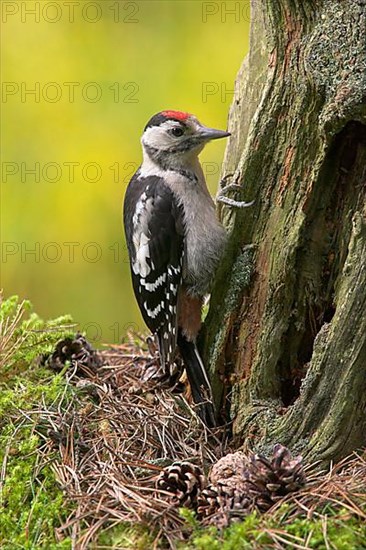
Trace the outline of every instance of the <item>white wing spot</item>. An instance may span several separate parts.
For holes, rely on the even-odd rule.
[[[170,289],[175,297],[176,293],[177,295],[177,288],[179,288],[175,285],[171,283],[170,285]]]
[[[151,283],[147,283],[144,278],[141,281],[141,283],[147,291],[151,292],[155,291],[158,287],[164,283],[165,283],[167,274],[165,273],[164,273],[158,277],[155,282]]]
[[[149,317],[154,318],[160,313],[161,309],[161,304],[159,304],[152,310],[149,309],[147,305],[147,304],[146,300],[144,303],[144,307]]]
[[[138,202],[137,201],[135,212],[133,216],[133,223],[135,227],[138,224],[141,213],[144,211],[147,196],[145,192],[140,196],[140,198]]]
[[[133,270],[135,274],[139,274],[144,279],[151,271],[150,267],[147,262],[150,254],[149,251],[149,240],[145,233],[141,232],[137,233],[133,236],[133,241],[135,248],[136,252],[136,256],[135,261],[133,265]]]

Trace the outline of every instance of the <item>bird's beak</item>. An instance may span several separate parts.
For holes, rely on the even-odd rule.
[[[221,130],[210,128],[203,126],[202,126],[199,132],[199,134],[202,139],[203,140],[207,141],[228,137],[231,135],[229,132]]]

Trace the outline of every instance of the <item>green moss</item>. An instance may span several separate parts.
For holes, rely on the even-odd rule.
[[[2,302],[0,307],[1,327],[2,375],[0,387],[0,460],[2,471],[0,490],[0,548],[9,550],[43,548],[52,549],[71,548],[71,539],[56,540],[55,531],[66,519],[69,511],[65,503],[63,493],[57,484],[49,459],[46,465],[42,465],[38,451],[42,441],[35,429],[39,416],[36,412],[42,402],[48,405],[62,401],[65,405],[72,398],[73,390],[62,377],[35,365],[33,361],[38,354],[48,352],[57,340],[65,334],[65,322],[70,318],[66,317],[44,323],[36,314],[31,314],[25,319],[21,318],[32,310],[28,301],[20,305],[16,296]]]
[[[5,472],[0,501],[0,532],[1,548],[21,549],[40,548],[69,548],[71,544],[69,538],[57,543],[55,536],[55,528],[60,526],[66,519],[68,510],[65,506],[64,496],[55,479],[50,464],[43,466],[40,462],[40,457],[37,451],[41,443],[40,438],[34,431],[37,416],[33,414],[28,415],[27,411],[37,408],[41,398],[46,403],[53,403],[55,398],[65,392],[65,382],[57,377],[48,384],[39,385],[25,380],[16,384],[14,389],[5,391],[0,398],[1,423],[0,438],[0,460]]]
[[[123,523],[119,523],[111,528],[102,531],[98,537],[96,542],[90,548],[108,548],[109,550],[116,549],[125,549],[144,550],[154,547],[154,541],[156,534],[148,530],[146,526],[138,525],[134,525]]]
[[[305,518],[303,519],[299,518],[289,525],[286,526],[286,533],[299,537],[304,541],[309,537],[308,548],[321,549],[326,548],[325,538],[329,546],[338,550],[359,549],[366,548],[366,527],[362,522],[354,517],[350,518],[347,510],[343,510],[334,517],[328,515],[326,520],[317,519],[311,521]]]
[[[219,308],[215,308],[212,314],[214,317],[215,328],[211,336],[206,338],[208,344],[207,349],[208,359],[207,363],[211,366],[211,370],[216,366],[223,351],[227,335],[227,324],[232,313],[238,305],[241,296],[243,292],[249,285],[253,269],[253,263],[254,247],[247,245],[237,257],[233,265],[230,275],[230,280],[226,287],[227,292],[223,301],[222,298],[222,288],[220,292],[222,302]],[[220,390],[214,388],[214,395]],[[209,316],[209,324],[213,321]],[[220,323],[217,322],[220,316]]]
[[[72,318],[68,315],[64,315],[52,320],[44,321],[32,310],[32,306],[29,301],[19,302],[18,296],[12,296],[5,300],[0,296],[0,378],[0,382],[12,379],[15,373],[21,373],[28,370],[37,356],[41,354],[50,352],[59,340],[73,334],[75,326],[72,322]]]
[[[181,548],[203,550],[237,550],[246,549],[250,550],[254,548],[254,542],[266,544],[270,542],[270,538],[260,529],[260,517],[254,513],[247,516],[243,522],[234,524],[221,532],[214,527],[210,527],[205,530],[198,528],[191,538],[190,542]]]
[[[247,245],[237,257],[233,266],[230,279],[230,283],[228,286],[228,291],[225,300],[225,313],[231,313],[238,305],[240,297],[243,291],[249,286],[253,269],[253,263],[254,247],[251,245]]]
[[[330,507],[321,519],[309,519],[302,517],[294,519],[287,523],[285,520],[288,506],[284,505],[276,514],[275,517],[268,515],[260,516],[255,513],[248,515],[243,522],[233,524],[221,532],[214,527],[204,529],[196,528],[189,542],[181,545],[180,549],[215,550],[240,550],[265,549],[273,547],[274,535],[282,539],[277,540],[286,548],[293,548],[292,542],[310,549],[327,550],[325,549],[344,550],[355,549],[359,550],[366,549],[366,526],[362,520],[351,516],[347,510],[343,509],[336,511]]]

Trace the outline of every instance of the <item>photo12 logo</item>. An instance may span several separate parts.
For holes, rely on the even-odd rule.
[[[131,81],[122,83],[115,82],[108,86],[103,85],[96,82],[87,82],[83,83],[74,81],[66,82],[31,82],[3,81],[1,87],[1,103],[8,103],[16,102],[25,103],[29,102],[36,103],[57,103],[62,101],[66,103],[74,103],[78,101],[84,101],[88,103],[96,103],[107,97],[115,103],[139,103],[138,99],[139,85],[135,82]]]
[[[81,325],[79,330],[83,334],[85,334],[86,339],[90,342],[94,343],[105,342],[113,342],[118,343],[126,339],[126,337],[140,334],[142,328],[137,323],[132,321],[125,323],[121,323],[117,321],[103,330],[103,328],[100,323],[94,321],[90,321]]]
[[[50,183],[55,184],[60,182],[65,183],[97,183],[103,179],[117,183],[127,184],[139,165],[137,162],[131,162],[121,163],[117,161],[111,165],[107,166],[97,162],[93,162],[81,163],[77,161],[52,162],[23,162],[5,161],[1,163],[1,183]]]
[[[127,247],[122,239],[111,244],[106,248],[105,243],[89,242],[82,243],[77,241],[70,241],[60,242],[52,241],[48,242],[30,241],[25,242],[5,241],[1,243],[0,252],[0,258],[2,265],[13,262],[18,263],[53,263],[64,262],[72,264],[83,262],[94,264],[102,260],[108,259],[116,264],[129,264]]]
[[[216,101],[218,101],[222,103],[231,102],[234,94],[234,90],[232,86],[229,87],[225,82],[217,83],[219,82],[202,82],[201,91],[202,102],[206,103],[214,97]]]
[[[250,22],[250,0],[246,0],[244,1],[211,2],[202,2],[202,22],[206,23],[218,21],[222,23],[233,22],[237,23]]]
[[[104,0],[90,2],[69,0],[65,1],[33,1],[3,0],[1,3],[1,17],[2,23],[6,23],[17,20],[22,23],[39,23],[43,22],[53,24],[60,22],[64,22],[73,23],[81,21],[91,24],[95,24],[105,19],[111,20],[116,23],[123,23],[128,24],[135,23],[139,23],[139,2],[116,0],[112,2]]]

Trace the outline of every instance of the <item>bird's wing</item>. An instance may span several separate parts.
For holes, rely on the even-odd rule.
[[[182,279],[184,243],[183,212],[170,188],[158,176],[150,176],[145,178],[133,178],[130,183],[125,197],[125,229],[130,256],[133,285],[136,297],[143,317],[150,330],[158,336],[162,366],[173,364],[177,339],[177,310],[178,294]],[[126,208],[127,203],[133,207]]]

